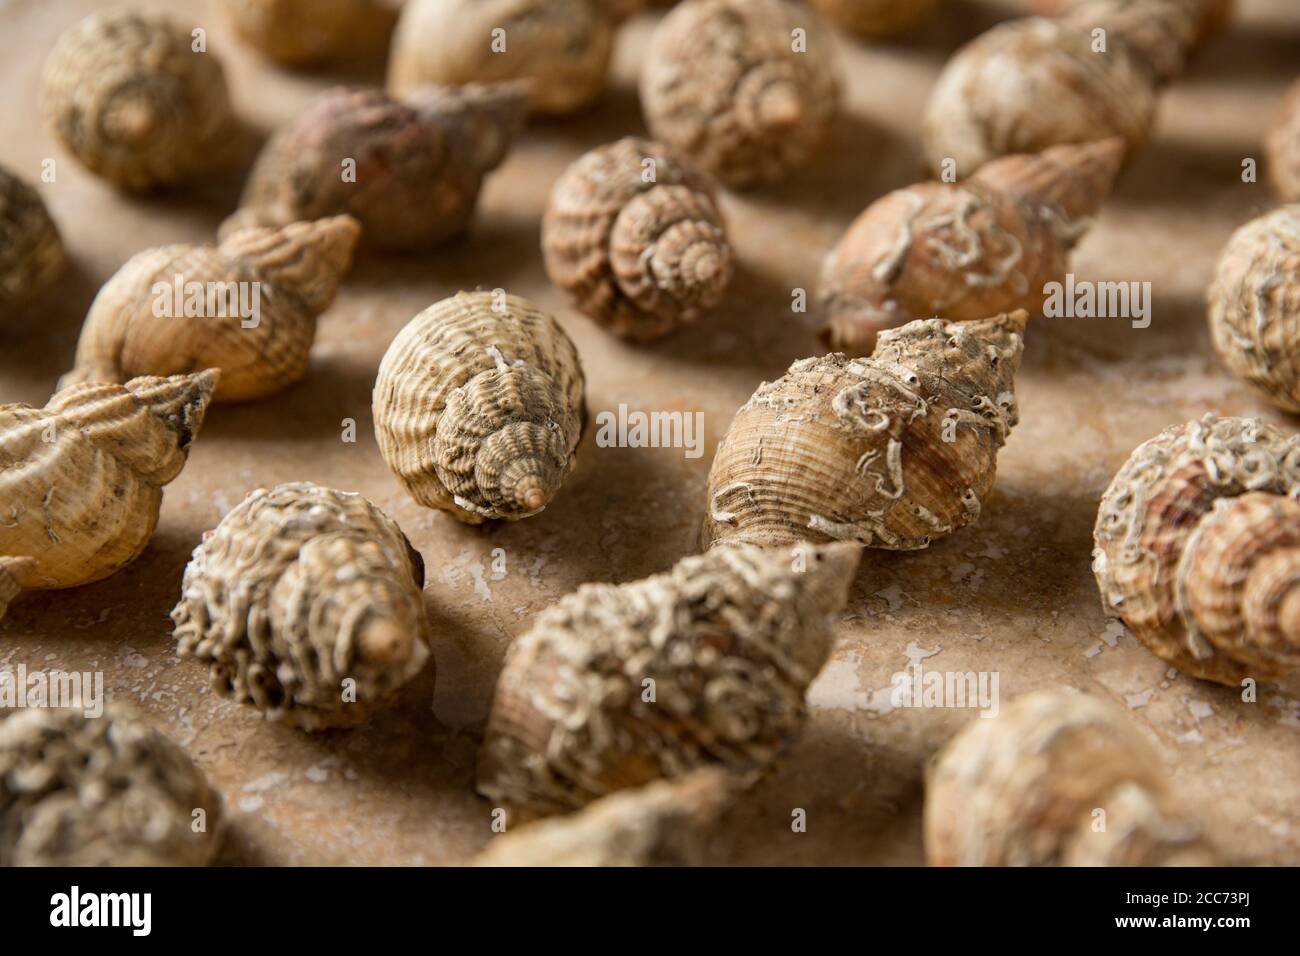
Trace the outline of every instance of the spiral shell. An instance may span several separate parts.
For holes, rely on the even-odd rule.
[[[224,74],[217,59],[211,53],[194,51],[190,32],[160,15],[127,10],[93,13],[67,30],[58,40],[46,63],[43,80],[44,112],[54,135],[86,168],[125,190],[140,191],[191,181],[219,162],[234,125]]]
[[[573,467],[586,418],[583,374],[574,345],[554,320],[521,297],[486,292],[462,293],[434,304],[418,315],[397,335],[381,363],[372,401],[376,434],[382,455],[412,497],[425,507],[443,510],[463,522],[477,524],[490,519],[517,520],[543,511]]]
[[[938,4],[938,0],[810,0],[810,5],[829,20],[862,36],[873,38],[880,38],[902,33],[919,25],[930,17]]]
[[[0,618],[4,617],[9,605],[23,590],[24,580],[36,570],[37,564],[33,559],[26,557],[0,557]]]
[[[210,370],[198,374],[159,378],[137,378],[123,385],[95,383],[66,388],[53,396],[42,410],[21,404],[0,405],[0,555],[30,557],[37,563],[18,582],[29,588],[56,589],[87,584],[109,576],[133,561],[147,545],[158,520],[163,488],[180,474],[218,380],[218,372]]]
[[[51,284],[66,267],[66,256],[60,235],[37,191],[7,170],[0,168],[0,316],[4,316],[29,301]]]
[[[1290,89],[1284,102],[1281,120],[1267,138],[1267,151],[1270,176],[1276,192],[1286,202],[1293,203],[1300,202],[1300,81]]]
[[[832,641],[832,623],[844,605],[860,552],[850,544],[818,548],[802,543],[790,552],[731,546],[681,560],[671,571],[625,585],[586,584],[539,615],[531,629],[511,645],[497,688],[478,764],[478,789],[484,796],[531,815],[573,810],[614,791],[716,764],[740,775],[755,775],[768,768],[803,724],[806,689],[826,661]]]
[[[731,278],[732,253],[712,180],[655,143],[630,137],[587,153],[572,164],[554,186],[542,226],[542,244],[547,272],[554,283],[569,293],[582,311],[618,335],[640,340],[658,338],[695,319],[720,301]]]
[[[693,160],[731,186],[742,187],[780,180],[809,162],[825,142],[837,114],[839,96],[838,59],[829,32],[813,13],[784,0],[686,0],[668,13],[654,34],[640,83],[642,103],[653,138]],[[799,38],[806,39],[806,52],[795,52]]]
[[[891,550],[914,550],[975,521],[994,482],[997,454],[1019,417],[1013,383],[1023,350],[1024,311],[976,322],[918,321],[882,333],[870,359],[851,359],[842,354],[800,360],[776,383],[764,383],[738,412],[718,448],[708,480],[709,509],[701,539],[705,548],[723,541],[740,541],[767,547],[807,540],[818,542],[845,540]]]
[[[361,222],[365,243],[383,249],[413,249],[444,241],[465,231],[473,217],[484,176],[503,161],[522,117],[523,93],[513,88],[468,87],[451,89],[427,88],[400,104],[379,90],[333,89],[321,95],[292,123],[274,135],[258,159],[245,188],[240,210],[223,224],[222,235],[253,226],[275,226],[347,213]]]
[[[936,755],[927,772],[924,831],[927,859],[935,866],[1134,866],[1213,865],[1223,862],[1199,822],[1180,804],[1152,744],[1117,705],[1070,690],[1039,691],[1017,699],[996,718],[972,721]]]
[[[61,381],[64,385],[82,382],[121,382],[138,374],[170,375],[212,367],[223,373],[214,399],[229,402],[262,398],[295,383],[306,374],[318,316],[331,306],[342,277],[348,272],[360,229],[352,218],[345,216],[272,228],[235,231],[216,246],[172,245],[149,250],[132,257],[98,293],[89,311],[78,343],[74,369]]]
[[[593,104],[605,90],[614,37],[613,20],[592,0],[408,0],[393,38],[388,79],[388,90],[399,97],[427,85],[458,85],[522,80],[527,82],[529,108],[534,113],[559,115],[575,113]]]
[[[344,59],[371,51],[391,32],[395,19],[395,12],[376,0],[219,0],[226,18],[239,37],[271,59],[285,66],[303,66]]]
[[[1300,502],[1300,441],[1254,419],[1207,417],[1171,428],[1138,447],[1117,474],[1102,499],[1095,528],[1094,570],[1106,612],[1120,618],[1149,650],[1190,675],[1234,686],[1244,679],[1274,680],[1300,667]]]
[[[424,563],[398,526],[366,498],[304,482],[254,491],[203,538],[183,576],[182,598],[172,613],[179,655],[207,663],[213,688],[223,696],[254,707],[267,717],[309,730],[356,725],[364,722],[429,662],[426,612],[423,604]]]
[[[1056,146],[1038,155],[1006,157],[996,160],[962,183],[927,182],[893,192],[874,203],[855,220],[824,263],[820,298],[828,321],[821,335],[830,347],[857,355],[870,354],[879,331],[938,314],[954,321],[968,321],[1015,309],[1041,310],[1047,283],[1064,280],[1069,253],[1089,228],[1119,170],[1124,150],[1123,141],[1114,138],[1096,144]]]

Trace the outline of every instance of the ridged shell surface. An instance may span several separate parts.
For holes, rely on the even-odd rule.
[[[21,179],[0,167],[0,322],[8,318],[10,312],[29,301],[51,284],[66,267],[66,256],[60,235],[37,191]]]
[[[864,37],[878,38],[896,35],[917,26],[932,16],[940,0],[810,0],[810,5],[829,20]]]

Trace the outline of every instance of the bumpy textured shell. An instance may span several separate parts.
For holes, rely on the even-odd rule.
[[[830,347],[858,355],[871,353],[878,331],[939,314],[953,321],[967,321],[1021,308],[1037,313],[1045,299],[1044,284],[1064,279],[1069,252],[1089,227],[1111,187],[1123,157],[1123,141],[1114,138],[1097,144],[1056,146],[1038,155],[1006,157],[991,163],[960,184],[928,182],[893,192],[877,201],[854,221],[824,264],[820,299],[828,320],[822,336]]]
[[[543,114],[571,114],[590,106],[605,90],[614,36],[612,19],[591,0],[408,0],[394,36],[389,64],[388,90],[398,96],[428,85],[457,85],[527,80],[529,108]],[[497,53],[493,43],[504,40],[505,50]]]
[[[366,498],[302,482],[251,492],[195,550],[182,582],[182,598],[172,613],[179,654],[208,664],[214,690],[260,711],[267,717],[310,730],[361,724],[423,668],[430,657],[423,594],[424,564],[398,526]],[[355,682],[355,694],[349,694],[348,679]]]
[[[916,550],[975,521],[994,482],[997,454],[1018,417],[1013,381],[1023,350],[1024,311],[976,322],[918,321],[882,333],[871,358],[851,359],[842,354],[800,360],[777,382],[763,384],[736,415],[715,456],[708,481],[708,510],[701,539],[705,548],[721,541],[742,541],[763,546],[842,540],[893,550]]]
[[[939,866],[1135,866],[1212,865],[1222,862],[1197,821],[1177,802],[1158,753],[1121,708],[1111,703],[1069,690],[1053,689],[1018,698],[996,718],[973,720],[938,753],[928,770],[923,834],[929,863]]]
[[[352,218],[345,216],[293,224],[283,227],[235,231],[216,246],[174,245],[148,250],[131,258],[97,294],[82,329],[73,370],[61,381],[65,385],[81,382],[121,382],[138,375],[170,375],[212,367],[222,370],[216,401],[240,401],[266,397],[294,383],[306,374],[318,316],[331,305],[343,276],[349,270],[360,229]],[[201,284],[203,301],[192,300],[184,285]],[[243,318],[240,304],[256,305],[260,315]],[[183,295],[174,293],[179,276]]]
[[[874,38],[891,36],[913,28],[929,18],[938,4],[938,0],[810,0],[810,5],[834,23],[861,35]]]
[[[656,339],[697,318],[720,301],[732,276],[732,254],[712,180],[656,143],[630,137],[586,153],[566,170],[554,187],[542,226],[542,244],[547,272],[554,283],[569,293],[582,311],[618,335],[640,340]]]
[[[685,0],[665,17],[653,37],[640,83],[642,104],[653,137],[687,156],[731,186],[741,187],[782,179],[811,160],[825,141],[836,117],[839,97],[838,59],[830,32],[813,12],[783,0]],[[795,52],[795,30],[806,31],[806,52]]]
[[[55,280],[66,266],[66,254],[58,231],[37,191],[7,170],[0,168],[0,320],[7,318],[10,312],[35,297]]]
[[[1274,189],[1285,202],[1300,202],[1300,81],[1290,89],[1284,103],[1280,122],[1270,134],[1267,143],[1269,170]]]
[[[94,13],[74,25],[60,37],[47,61],[43,81],[44,111],[54,135],[84,166],[118,186],[135,192],[192,180],[218,163],[234,124],[223,71],[212,52],[194,52],[190,31],[160,15],[127,10]]]
[[[125,384],[89,384],[70,387],[54,395],[42,410],[21,404],[0,405],[0,555],[32,557],[38,564],[23,575],[24,587],[50,589],[77,586],[106,578],[134,560],[148,543],[158,520],[163,488],[180,474],[219,377],[211,370],[196,375],[135,379]]]
[[[443,241],[464,232],[473,217],[484,175],[503,161],[523,115],[523,94],[516,87],[443,89],[429,87],[400,104],[379,90],[334,89],[321,95],[292,123],[273,136],[257,161],[246,186],[239,211],[223,224],[222,235],[251,226],[274,226],[346,213],[361,222],[365,243],[382,249],[411,249]],[[355,162],[355,176],[344,174],[346,161]]]
[[[125,709],[114,704],[100,718],[88,718],[80,711],[60,708],[0,711],[0,866],[196,866],[211,863],[221,839],[221,799],[178,746]]]
[[[1291,413],[1300,413],[1300,204],[1281,207],[1244,225],[1233,234],[1222,253],[1213,282],[1208,291],[1208,318],[1215,349],[1230,370],[1259,389],[1271,403]]]
[[[554,319],[523,298],[486,292],[463,293],[435,304],[416,316],[396,337],[381,363],[373,397],[376,437],[385,460],[413,498],[423,506],[443,510],[462,521],[475,524],[491,519],[517,520],[543,510],[574,466],[576,451],[585,423],[585,382],[575,347]]]
[[[669,572],[624,585],[586,584],[539,615],[531,629],[511,646],[497,688],[479,760],[478,789],[484,796],[530,815],[575,809],[614,791],[716,764],[740,775],[755,775],[768,768],[803,724],[806,689],[826,661],[832,641],[832,623],[844,605],[860,552],[848,544],[817,548],[802,543],[791,551],[735,546],[685,558]]]
[[[370,50],[391,31],[395,18],[394,11],[375,0],[219,0],[228,22],[242,39],[276,62],[289,66],[297,66],[347,58]]]
[[[0,618],[4,617],[9,605],[23,590],[25,580],[36,571],[37,565],[34,559],[27,557],[0,557]]]
[[[1268,681],[1300,668],[1300,505],[1291,499],[1300,498],[1300,441],[1253,419],[1207,417],[1168,429],[1137,448],[1103,495],[1094,533],[1094,567],[1105,611],[1122,620],[1153,653],[1191,675],[1235,686],[1246,677]]]

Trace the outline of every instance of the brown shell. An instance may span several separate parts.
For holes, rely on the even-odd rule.
[[[712,180],[656,143],[630,137],[588,152],[572,164],[555,185],[542,224],[542,244],[547,272],[553,282],[572,296],[578,308],[614,333],[637,340],[656,339],[695,319],[719,303],[732,277],[732,254]]]
[[[829,20],[860,35],[871,38],[882,38],[905,32],[921,24],[932,16],[940,0],[810,0],[810,5]]]
[[[641,100],[652,137],[691,159],[730,186],[744,187],[783,179],[812,160],[827,139],[837,114],[839,97],[839,63],[830,32],[813,12],[784,0],[684,0],[665,16],[653,37],[641,78]],[[806,53],[793,50],[795,30],[806,32]]]
[[[354,58],[378,50],[391,32],[396,18],[395,10],[376,0],[219,0],[228,22],[240,38],[274,61],[287,66],[302,66]]]
[[[827,321],[821,336],[831,348],[857,355],[870,354],[879,331],[939,314],[953,321],[976,320],[1008,310],[1040,311],[1047,283],[1063,280],[1070,250],[1089,228],[1119,170],[1125,146],[1118,138],[1097,143],[1054,147],[1038,155],[1006,157],[993,162],[962,183],[927,182],[891,193],[874,203],[854,221],[824,263],[820,297]]]
[[[134,560],[145,548],[157,523],[164,486],[176,478],[184,467],[190,446],[200,429],[219,376],[213,369],[200,374],[160,378],[138,378],[124,384],[91,384],[72,386],[54,395],[42,410],[21,404],[0,405],[0,555],[34,558],[38,567],[24,571],[21,582],[27,588],[57,589],[82,585],[108,577]]]
[[[1192,16],[1195,21],[1194,46],[1200,46],[1227,28],[1235,12],[1236,0],[1170,0],[1169,4]],[[1029,0],[1030,7],[1037,13],[1048,15],[1068,14],[1097,4],[1098,0]],[[1167,0],[1107,0],[1116,10],[1123,11],[1142,8],[1150,8]]]
[[[219,694],[260,710],[267,717],[310,730],[362,724],[430,661],[427,620],[423,601],[424,563],[398,526],[365,497],[299,482],[254,491],[203,538],[184,574],[181,600],[172,612],[179,654],[208,664],[212,686]]]
[[[804,693],[829,656],[833,624],[844,604],[860,553],[854,546],[815,547],[802,543],[789,551],[727,546],[681,560],[671,571],[625,585],[586,584],[539,615],[531,629],[511,645],[497,687],[478,763],[478,791],[488,798],[528,815],[574,810],[606,794],[716,764],[744,777],[765,771],[800,729],[805,715]]]
[[[44,290],[56,279],[66,266],[66,256],[60,235],[38,192],[21,179],[0,166],[0,318],[7,318],[9,314]]]
[[[94,13],[69,28],[59,39],[46,62],[43,80],[44,112],[54,136],[88,169],[123,189],[139,191],[191,181],[218,164],[235,127],[222,67],[210,52],[194,52],[189,30],[158,14],[124,10]]]
[[[1234,686],[1246,678],[1273,680],[1300,667],[1300,506],[1290,499],[1300,498],[1300,441],[1254,419],[1207,417],[1171,428],[1138,447],[1113,480],[1102,499],[1094,533],[1094,568],[1106,613],[1121,618],[1136,637],[1156,655],[1194,676]]]
[[[37,562],[29,557],[10,557],[0,556],[0,618],[3,618],[9,606],[24,588],[24,581],[37,570]]]
[[[1289,90],[1283,105],[1282,117],[1267,139],[1267,152],[1270,176],[1275,190],[1282,200],[1289,203],[1300,202],[1300,81]]]
[[[472,525],[491,519],[517,520],[543,511],[572,469],[585,421],[584,378],[575,347],[554,319],[523,298],[492,292],[462,293],[434,304],[414,318],[393,340],[380,366],[373,399],[375,430],[381,453],[411,496],[424,507],[440,509]]]
[[[292,222],[348,213],[361,223],[365,244],[384,249],[413,249],[444,241],[464,232],[473,218],[484,176],[504,160],[522,118],[523,96],[520,89],[472,87],[445,89],[429,87],[400,104],[379,90],[332,89],[317,97],[296,120],[275,134],[261,153],[246,185],[240,209],[223,224],[221,235],[252,226],[283,226]],[[345,174],[345,162],[356,163]]]
[[[701,537],[705,548],[723,541],[742,541],[763,546],[842,540],[893,550],[916,550],[975,521],[994,482],[997,454],[1018,418],[1013,379],[1022,355],[1025,312],[975,322],[917,321],[883,332],[870,359],[851,359],[839,353],[795,362],[783,379],[762,385],[736,415],[716,453],[708,480],[708,510]]]
[[[927,772],[923,836],[929,863],[936,866],[1135,866],[1214,865],[1223,862],[1196,820],[1178,802],[1155,748],[1116,704],[1067,689],[1052,689],[1021,696],[994,718],[973,720],[935,756]]]
[[[140,374],[167,375],[217,367],[222,373],[216,401],[242,401],[266,397],[298,381],[306,374],[318,316],[331,306],[341,280],[350,267],[360,230],[354,219],[343,216],[311,222],[297,222],[281,228],[249,229],[232,233],[217,246],[172,245],[149,250],[132,257],[98,293],[87,316],[77,348],[75,366],[62,381],[64,385],[90,381],[121,382]],[[204,291],[201,300],[192,298],[187,286]],[[174,292],[179,279],[183,295]],[[248,318],[240,311],[248,304]]]

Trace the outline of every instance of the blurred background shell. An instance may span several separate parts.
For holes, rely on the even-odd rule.
[[[5,318],[50,286],[66,267],[67,260],[60,234],[37,191],[17,176],[0,167],[0,317]]]
[[[218,0],[227,21],[240,38],[274,61],[284,66],[298,67],[343,61],[382,51],[396,21],[396,4],[382,0]]]
[[[846,29],[868,38],[882,38],[905,32],[923,23],[933,15],[940,0],[808,0],[810,5],[829,20]]]

